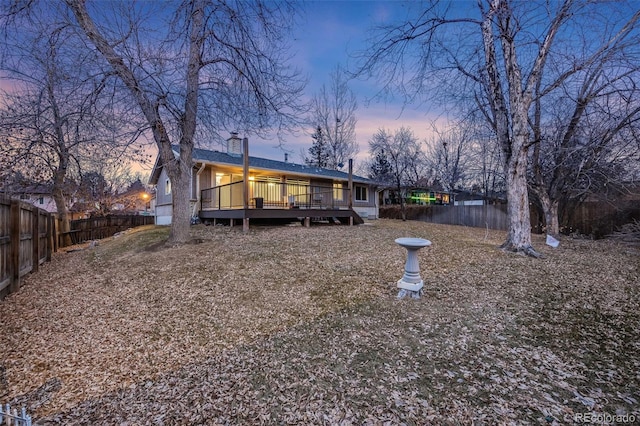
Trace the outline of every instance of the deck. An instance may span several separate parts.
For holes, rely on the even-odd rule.
[[[244,181],[208,188],[201,191],[201,209],[198,216],[203,220],[216,219],[288,219],[335,218],[342,221],[352,217],[354,225],[365,223],[362,219],[350,206],[350,193],[348,189],[343,187],[334,187],[301,185],[282,183],[250,181],[246,188],[248,192],[247,202],[244,201]]]

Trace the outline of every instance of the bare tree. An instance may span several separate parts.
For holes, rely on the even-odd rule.
[[[502,152],[493,132],[478,132],[472,145],[472,157],[470,170],[472,186],[478,188],[486,198],[496,198],[505,191],[505,177],[503,171],[503,167]]]
[[[640,66],[635,59],[640,41],[638,33],[633,38],[627,33],[620,35],[615,44],[602,59],[566,82],[555,91],[537,97],[531,124],[537,143],[532,154],[532,176],[530,180],[530,188],[540,202],[545,218],[547,233],[557,237],[560,231],[559,208],[578,204],[590,194],[596,192],[605,193],[623,185],[627,171],[640,161],[640,149],[638,135],[640,128],[640,91],[636,84],[640,74]]]
[[[406,210],[405,206],[406,188],[416,183],[422,176],[422,165],[423,155],[420,143],[413,132],[409,128],[401,127],[392,134],[390,131],[380,128],[373,136],[369,143],[369,150],[371,157],[376,158],[385,165],[385,176],[389,181],[400,199],[401,212],[403,220],[406,220]]]
[[[450,167],[456,167],[460,169],[456,174],[454,169],[451,173],[455,176],[459,174],[463,177],[461,183],[462,187],[480,193],[487,199],[496,198],[504,195],[505,189],[502,155],[502,151],[495,137],[495,133],[489,124],[479,116],[480,111],[476,108],[470,111],[463,120],[459,120],[452,130],[454,135],[458,135],[453,141],[453,148],[448,155],[449,159],[460,154],[459,166],[454,162]],[[463,146],[458,148],[457,141],[461,142]],[[446,142],[448,148],[451,142]]]
[[[134,175],[129,168],[115,163],[106,165],[97,171],[90,171],[82,175],[75,196],[76,201],[75,210],[79,209],[92,216],[106,216],[122,210],[131,212],[138,206],[147,201],[142,195],[149,195],[141,181],[139,176]]]
[[[67,200],[71,181],[79,179],[83,171],[91,168],[92,159],[99,155],[107,155],[123,161],[141,158],[142,150],[138,142],[139,130],[131,120],[124,120],[128,113],[112,96],[113,80],[95,65],[95,56],[82,49],[82,43],[72,29],[59,20],[55,10],[41,9],[39,4],[32,7],[28,16],[15,16],[3,13],[4,30],[2,59],[0,65],[8,83],[2,91],[0,111],[0,131],[4,145],[0,159],[6,170],[19,171],[36,182],[52,182],[52,193],[62,224],[61,232],[69,231]]]
[[[450,126],[446,129],[438,129],[434,124],[433,129],[435,134],[434,138],[426,142],[426,153],[425,157],[428,166],[431,171],[431,176],[441,184],[446,191],[453,191],[463,186],[469,177],[469,170],[471,158],[470,155],[471,146],[473,142],[473,129],[463,123],[457,123]]]
[[[310,122],[316,130],[320,129],[325,141],[328,158],[327,167],[331,169],[341,169],[358,151],[355,136],[355,128],[357,120],[355,114],[357,104],[355,95],[348,86],[346,75],[339,66],[330,75],[331,81],[330,86],[323,85],[319,92],[314,98],[312,102]]]
[[[360,70],[360,74],[373,73],[382,78],[385,87],[399,87],[409,101],[425,95],[427,86],[435,72],[446,71],[446,77],[452,77],[452,70],[478,86],[469,98],[474,98],[483,108],[485,117],[492,127],[502,151],[508,202],[509,231],[502,248],[537,256],[537,252],[532,248],[527,187],[527,167],[529,150],[533,143],[529,125],[529,115],[538,85],[543,82],[547,91],[557,87],[572,75],[586,67],[610,48],[617,38],[616,34],[602,44],[584,44],[577,48],[569,35],[604,8],[609,12],[603,24],[620,29],[620,34],[635,27],[638,12],[632,13],[629,19],[623,15],[631,8],[623,3],[600,5],[580,0],[566,0],[562,2],[519,3],[507,0],[479,0],[479,16],[453,16],[452,10],[441,10],[440,3],[432,2],[411,20],[398,26],[381,28]],[[554,80],[542,79],[547,66],[556,71]],[[458,85],[457,91],[449,90],[448,94],[456,93],[468,86]],[[556,60],[567,50],[572,55],[564,55],[562,61]],[[454,27],[458,34],[445,30]],[[618,13],[610,13],[614,5]]]
[[[98,21],[92,16],[84,0],[66,0],[67,4],[84,33],[123,82],[147,121],[159,150],[161,161],[172,183],[173,216],[169,243],[182,243],[189,239],[190,208],[189,203],[192,156],[199,120],[213,132],[220,134],[226,128],[243,130],[247,133],[257,133],[272,129],[281,130],[294,120],[300,92],[304,86],[295,73],[285,67],[283,35],[291,24],[292,4],[272,1],[234,2],[199,0],[186,1],[170,13],[168,3],[160,15],[153,4],[116,3],[113,7],[116,13]],[[98,2],[90,11],[97,16],[105,11]],[[179,147],[179,156],[174,156],[172,146],[175,142]],[[159,28],[170,28],[169,32],[162,32]],[[110,20],[118,25],[106,25]]]

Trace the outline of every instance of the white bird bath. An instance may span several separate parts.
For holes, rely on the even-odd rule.
[[[431,245],[429,240],[418,238],[398,238],[394,242],[407,249],[408,253],[403,277],[397,282],[397,286],[400,290],[397,297],[399,298],[403,298],[407,295],[411,295],[412,298],[419,298],[424,283],[420,275],[419,263],[417,254],[418,250]]]

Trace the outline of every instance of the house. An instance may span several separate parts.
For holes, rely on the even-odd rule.
[[[192,215],[205,222],[223,220],[233,225],[235,220],[242,220],[247,227],[249,219],[301,219],[308,225],[313,218],[325,218],[329,220],[353,223],[362,223],[362,219],[378,219],[378,209],[375,184],[371,180],[344,172],[244,155],[248,150],[248,142],[246,138],[242,141],[235,132],[227,141],[227,151],[223,152],[194,148],[191,187],[191,197]],[[156,224],[170,224],[172,215],[172,198],[171,182],[158,159],[152,171],[149,183],[156,186]],[[174,155],[178,156],[179,148],[174,146]]]
[[[408,191],[407,204],[426,205],[448,205],[453,204],[454,198],[453,194],[446,191],[437,191],[429,188],[420,187],[416,188],[412,188]]]
[[[50,213],[57,213],[57,207],[53,197],[51,185],[36,183],[27,183],[25,184],[16,184],[3,187],[2,192],[6,198],[20,199],[20,200],[31,204]]]
[[[115,195],[113,204],[111,206],[111,211],[118,214],[150,215],[150,210],[152,194],[149,193],[146,188],[138,178],[137,180],[131,183],[126,190]]]
[[[454,194],[446,191],[438,190],[428,187],[407,186],[402,188],[405,203],[413,205],[449,205],[453,203],[454,199]],[[386,187],[378,193],[380,193],[379,202],[386,205],[395,204],[400,204],[400,196],[396,188],[392,187]]]
[[[487,205],[506,204],[506,193],[492,192],[489,194],[485,194],[478,191],[470,190],[457,190],[455,196],[455,200],[454,205],[458,206],[481,205]]]

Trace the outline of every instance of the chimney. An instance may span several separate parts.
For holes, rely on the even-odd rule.
[[[242,140],[238,136],[238,132],[231,132],[231,137],[227,141],[227,154],[234,156],[240,156],[242,153]]]
[[[284,162],[287,163],[288,161],[288,153],[284,153]]]

